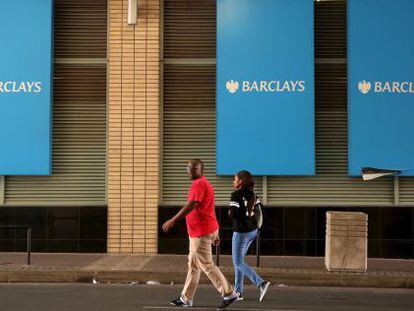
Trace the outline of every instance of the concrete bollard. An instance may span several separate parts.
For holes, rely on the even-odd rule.
[[[368,215],[360,212],[326,212],[326,234],[325,257],[325,265],[328,271],[367,272],[367,239]]]

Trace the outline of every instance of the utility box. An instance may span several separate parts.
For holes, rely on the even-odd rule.
[[[361,212],[326,212],[326,234],[325,257],[325,266],[330,271],[367,272],[367,257],[368,215]]]

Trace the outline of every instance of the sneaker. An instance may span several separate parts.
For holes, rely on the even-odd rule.
[[[238,292],[236,292],[237,296],[236,302],[237,301],[243,301],[244,299],[242,293]]]
[[[179,307],[191,307],[193,305],[192,301],[188,301],[183,298],[184,297],[179,297],[179,298],[170,302],[171,305]]]
[[[260,293],[259,302],[261,302],[266,294],[268,289],[270,285],[270,282],[267,282],[265,281],[260,285],[259,286]]]
[[[239,297],[237,293],[234,293],[230,295],[223,298],[222,304],[216,309],[219,310],[223,310],[227,308],[229,306],[234,302],[238,300],[236,299]]]

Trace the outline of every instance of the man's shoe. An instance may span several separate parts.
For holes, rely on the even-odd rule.
[[[238,300],[236,299],[239,297],[237,293],[234,293],[230,295],[223,298],[222,304],[216,309],[219,310],[223,310],[227,308],[229,306],[234,302]]]
[[[183,297],[179,297],[179,298],[170,302],[171,305],[179,307],[191,307],[193,305],[192,301],[186,301]]]
[[[259,302],[261,302],[266,294],[268,289],[270,285],[270,282],[263,282],[259,287],[260,293]]]

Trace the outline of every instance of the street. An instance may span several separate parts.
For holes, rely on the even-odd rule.
[[[138,285],[116,284],[4,284],[0,285],[0,310],[16,311],[28,310],[89,311],[118,310],[127,311],[138,310],[149,311],[153,310],[162,311],[180,309],[169,306],[169,301],[179,296],[182,285]],[[257,303],[258,293],[256,287],[246,286],[244,295],[245,300],[233,304],[228,310],[251,310],[255,311],[274,310],[304,311],[311,310],[414,310],[414,290],[402,289],[345,288],[311,287],[288,287],[275,285],[270,288],[268,294],[262,303]],[[213,287],[208,285],[202,285],[198,290],[192,310],[200,311],[207,310],[215,310],[220,301],[220,297]]]

